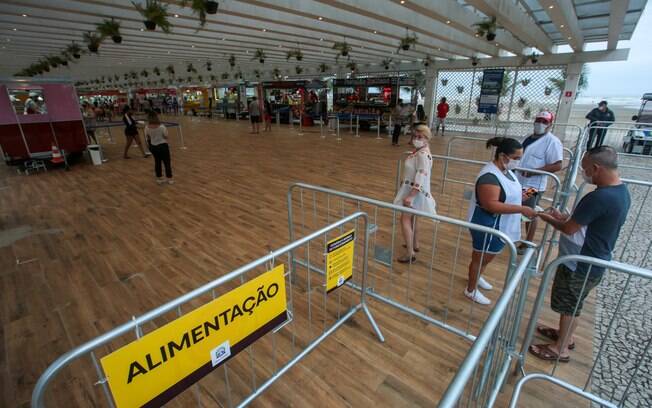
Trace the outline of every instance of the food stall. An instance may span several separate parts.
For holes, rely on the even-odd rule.
[[[277,113],[281,123],[289,123],[290,113],[291,110],[293,119],[298,117],[304,113],[306,93],[306,87],[310,81],[302,80],[296,81],[272,81],[262,82],[262,91],[264,98],[270,102],[273,118]]]
[[[114,116],[121,113],[121,108],[128,103],[128,96],[126,90],[114,89],[108,90],[96,90],[82,91],[78,92],[80,105],[87,103],[93,104],[97,103],[98,107],[110,107]]]
[[[78,97],[72,83],[68,81],[30,80],[8,80],[0,81],[0,145],[7,163],[18,163],[28,160],[51,160],[53,156],[53,146],[57,147],[55,155],[63,154],[64,159],[70,155],[83,152],[88,144]]]
[[[165,113],[171,110],[169,106],[171,103],[170,98],[177,98],[177,89],[174,87],[165,87],[163,88],[140,88],[135,91],[135,96],[139,105],[146,109],[150,108],[150,101],[153,108],[159,112]]]
[[[224,118],[229,118],[236,119],[236,112],[241,112],[243,109],[243,104],[240,99],[240,83],[234,83],[232,84],[223,84],[214,88],[213,92],[216,105],[215,109],[219,112],[221,112]]]
[[[182,87],[178,90],[182,99],[181,103],[184,114],[195,114],[208,108],[210,92],[209,88],[201,86],[189,86],[185,87]]]

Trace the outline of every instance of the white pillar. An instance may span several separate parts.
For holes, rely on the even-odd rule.
[[[429,66],[426,69],[426,83],[424,109],[426,115],[428,119],[428,123],[429,127],[432,127],[434,112],[435,105],[434,100],[434,89],[436,78],[437,80],[438,70],[434,66],[434,62],[431,62]]]
[[[579,80],[583,65],[582,63],[572,63],[567,65],[567,72],[565,84],[561,97],[556,120],[557,123],[568,123],[573,105],[576,97]]]

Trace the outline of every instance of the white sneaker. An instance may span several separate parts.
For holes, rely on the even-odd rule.
[[[469,292],[465,287],[464,291],[464,295],[471,300],[479,304],[483,305],[487,305],[491,304],[491,301],[486,297],[477,289],[472,292]]]
[[[173,179],[169,179],[168,178],[167,183],[171,185],[172,184],[174,184],[174,180]]]
[[[157,184],[161,185],[162,184],[166,181],[162,178],[157,178],[156,180]]]
[[[491,284],[482,277],[479,277],[478,284],[479,287],[484,290],[490,290],[494,287]]]

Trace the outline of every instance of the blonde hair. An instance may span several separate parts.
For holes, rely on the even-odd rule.
[[[430,128],[425,124],[419,124],[415,126],[414,126],[413,130],[414,132],[418,131],[423,133],[427,138],[430,141],[432,138],[432,134]]]

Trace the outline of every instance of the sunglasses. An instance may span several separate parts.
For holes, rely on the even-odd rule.
[[[547,125],[551,122],[546,119],[542,118],[537,118],[536,120],[535,118],[535,123],[542,123]]]

